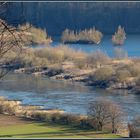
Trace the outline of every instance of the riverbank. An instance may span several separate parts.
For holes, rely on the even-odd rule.
[[[61,67],[50,66],[48,67],[32,67],[15,69],[14,72],[17,73],[21,73],[32,74],[36,76],[40,76],[43,75],[48,77],[51,79],[66,81],[75,82],[80,82],[85,83],[85,85],[91,86],[108,90],[112,90],[121,89],[128,90],[131,94],[131,92],[135,93],[139,93],[139,77],[138,75],[140,74],[138,68],[139,65],[133,67],[135,61],[127,58],[128,59],[118,60],[110,60],[110,63],[108,64],[100,64],[91,68],[78,68],[76,64],[72,61],[66,61],[61,64]]]
[[[122,137],[118,135],[112,134],[106,132],[102,132],[88,131],[76,128],[70,126],[62,125],[51,124],[42,122],[35,122],[35,121],[17,117],[13,116],[5,115],[0,114],[0,130],[1,128],[0,134],[0,138],[122,138]]]
[[[110,90],[123,89],[135,92],[134,91],[139,88],[140,82],[140,69],[139,71],[140,63],[140,58],[130,58],[126,56],[125,52],[120,49],[121,48],[116,48],[118,58],[111,58],[103,52],[99,50],[92,53],[88,54],[79,50],[75,50],[67,46],[62,45],[56,47],[32,48],[24,47],[20,56],[19,54],[12,62],[12,57],[18,54],[13,50],[13,56],[9,54],[4,58],[2,59],[1,64],[1,68],[12,69],[16,73],[23,73],[32,74],[36,76],[44,75],[49,78],[54,79],[66,81],[79,82],[83,82],[87,85],[91,86]]]
[[[14,119],[17,117],[22,119],[25,120],[37,121],[51,124],[61,125],[65,125],[69,127],[75,128],[77,130],[82,130],[88,132],[90,131],[97,132],[96,130],[96,126],[92,121],[91,119],[86,116],[70,114],[63,112],[65,111],[59,110],[53,110],[55,109],[49,110],[42,110],[37,106],[29,106],[31,105],[26,106],[22,105],[21,102],[22,101],[12,100],[8,100],[3,97],[1,97],[0,100],[0,112],[3,114],[7,115],[14,116],[13,120]],[[126,132],[126,127],[124,130],[124,127],[120,127],[116,135],[127,136],[128,136],[128,129]],[[100,133],[102,133],[106,132],[110,134],[111,133],[110,128],[110,124],[106,125]],[[17,123],[20,122],[18,119]],[[5,123],[2,125],[6,125]],[[11,122],[10,124],[12,125]],[[122,131],[123,128],[123,133]],[[14,120],[13,121],[14,123]],[[7,122],[8,124],[8,121]]]

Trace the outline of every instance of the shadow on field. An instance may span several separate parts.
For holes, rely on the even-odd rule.
[[[10,137],[25,136],[32,136],[32,134],[35,138],[36,135],[41,135],[41,136],[45,135],[47,137],[46,135],[48,135],[48,137],[52,137],[57,136],[55,137],[59,136],[57,137],[64,136],[72,136],[70,137],[74,136],[78,135],[76,136],[80,135],[79,136],[81,135],[83,136],[87,136],[87,137],[95,134],[95,135],[102,134],[104,133],[95,133],[97,134],[93,133],[92,132],[87,134],[77,133],[77,134],[72,131],[73,132],[68,132],[69,130],[66,131],[58,132],[49,132],[35,133],[20,134],[8,135],[1,135],[0,137]]]
[[[93,129],[83,129],[79,127],[69,125],[50,123],[46,122],[38,121],[28,118],[20,117],[21,118],[17,118],[23,122],[20,124],[29,124],[36,123],[38,127],[39,126],[42,126],[48,128],[54,129],[53,132],[47,132],[48,131],[46,128],[46,132],[31,132],[22,134],[22,132],[17,134],[12,134],[6,135],[8,134],[2,135],[0,135],[0,138],[6,138],[10,137],[8,138],[21,137],[30,137],[30,136],[35,138],[37,136],[46,137],[50,138],[48,137],[61,137],[66,136],[70,137],[79,136],[85,136],[91,138],[94,136],[99,136],[103,134],[110,134],[107,132],[94,131]]]

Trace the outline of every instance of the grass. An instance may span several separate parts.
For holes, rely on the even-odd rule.
[[[97,132],[90,130],[90,131],[78,129],[73,127],[61,125],[49,124],[43,123],[39,123],[31,122],[33,123],[24,124],[20,124],[9,126],[0,127],[0,137],[4,137],[19,138],[120,138],[120,136],[113,134],[111,134],[103,132]]]

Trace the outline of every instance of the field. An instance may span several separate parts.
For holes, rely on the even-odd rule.
[[[36,122],[29,120],[25,120],[14,116],[0,115],[0,137],[3,138],[120,138],[120,136],[118,135],[112,134],[105,132],[96,132],[92,130],[88,131],[86,130],[82,130],[78,128],[70,127],[72,126],[61,125],[49,124],[42,122]]]

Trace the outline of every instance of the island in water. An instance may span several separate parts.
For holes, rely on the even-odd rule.
[[[119,24],[117,32],[115,32],[115,33],[112,37],[112,41],[114,45],[119,45],[119,46],[123,45],[126,38],[126,34],[124,30],[124,28],[122,28]]]
[[[79,31],[79,32],[67,29],[63,32],[61,37],[61,41],[66,44],[74,43],[77,44],[75,43],[80,44],[98,44],[100,43],[103,36],[103,34],[99,31],[95,29],[95,26],[94,28],[90,28],[89,30],[87,29]]]

